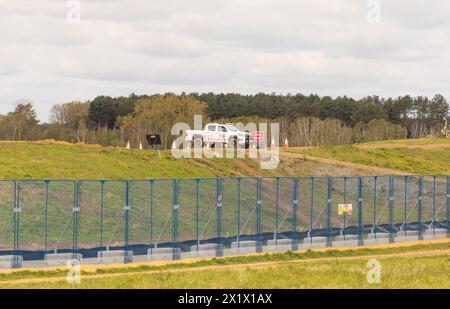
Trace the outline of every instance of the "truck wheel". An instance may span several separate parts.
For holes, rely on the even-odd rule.
[[[196,137],[194,140],[194,148],[202,148],[203,146],[203,141],[201,137]]]
[[[250,141],[249,136],[246,136],[244,145],[245,149],[249,149],[250,147]]]
[[[233,148],[233,149],[237,148],[238,142],[237,143],[237,138],[235,137],[233,137],[229,139],[227,147],[228,146],[229,148]]]

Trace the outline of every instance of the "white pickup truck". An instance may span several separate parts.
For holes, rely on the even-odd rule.
[[[214,147],[216,143],[223,145],[227,147],[231,147],[236,148],[237,146],[242,147],[248,148],[253,142],[252,134],[245,132],[241,131],[232,125],[228,125],[215,123],[210,123],[204,126],[204,130],[186,130],[186,142],[193,143],[193,146],[199,148],[206,146],[209,147]]]

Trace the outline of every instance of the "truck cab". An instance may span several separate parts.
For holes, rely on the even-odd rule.
[[[227,147],[244,147],[248,148],[250,143],[252,139],[251,135],[247,132],[241,131],[232,125],[221,124],[217,123],[210,123],[205,125],[204,130],[186,130],[186,142],[192,142],[194,147],[213,147],[217,144],[225,145]]]

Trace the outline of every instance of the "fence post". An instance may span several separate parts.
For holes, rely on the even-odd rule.
[[[406,232],[408,228],[407,223],[407,210],[408,192],[408,176],[404,176],[404,223],[405,235],[406,237]]]
[[[333,187],[332,181],[332,177],[328,177],[327,180],[327,242],[326,246],[331,248],[332,244],[332,217],[331,201],[332,185]]]
[[[361,246],[363,245],[363,188],[362,177],[358,177],[358,245]]]
[[[262,198],[261,194],[262,186],[262,182],[260,176],[259,178],[258,176],[256,185],[257,187],[257,202],[256,200],[257,205],[256,206],[257,224],[256,228],[257,232],[257,241],[256,252],[262,252],[262,245],[263,241],[261,216]]]
[[[19,251],[19,234],[20,228],[19,230],[20,216],[21,209],[20,206],[20,181],[14,181],[14,205],[13,209],[14,241],[14,251],[13,255],[12,268],[20,268],[22,267],[21,260],[19,257],[20,252]]]
[[[313,227],[313,219],[314,201],[314,177],[311,177],[311,188],[310,195],[311,193],[310,202],[310,226],[309,233],[310,241],[312,244],[312,235],[311,235]]]
[[[124,263],[131,263],[132,261],[132,256],[130,250],[131,252],[129,245],[129,212],[131,209],[131,207],[129,199],[129,182],[127,179],[125,182],[125,205],[124,210],[125,230],[125,254]]]
[[[178,260],[181,258],[180,253],[179,247],[178,232],[179,209],[180,207],[178,199],[178,180],[174,178],[173,183],[173,192],[172,201],[173,205],[172,220],[173,218],[172,225],[172,250],[173,260]]]
[[[435,235],[436,217],[436,177],[438,176],[434,175],[433,178],[433,189],[432,206],[432,225],[429,227],[433,229],[433,235]]]
[[[378,177],[376,176],[374,176],[374,186],[373,203],[373,225],[371,233],[376,233],[376,229],[377,217],[376,219],[377,211],[376,212],[377,204],[377,183]]]
[[[446,219],[447,225],[446,223],[447,229],[447,236],[450,237],[450,176],[447,176],[446,202]]]
[[[103,255],[103,232],[104,208],[104,188],[105,180],[100,180],[100,192],[101,196],[100,201],[100,256],[102,259]]]
[[[154,236],[153,219],[153,215],[154,197],[154,179],[150,179],[150,244],[153,249],[154,245]]]
[[[199,192],[200,188],[199,183],[200,185],[200,179],[196,179],[196,230],[197,248],[197,252],[199,249],[200,242],[199,227]]]
[[[220,178],[217,178],[216,181],[216,237],[217,241],[216,248],[216,256],[221,257],[219,256],[223,256],[222,237],[222,186],[222,182]]]
[[[394,242],[394,235],[393,235],[395,227],[394,224],[394,217],[393,198],[394,182],[394,178],[395,177],[391,176],[389,178],[389,202],[388,200],[389,206],[388,204],[389,210],[389,242],[392,243]]]
[[[348,181],[347,177],[344,177],[344,204],[347,204],[347,191]],[[344,236],[344,240],[346,240],[346,212],[343,212],[343,228],[342,232]]]
[[[419,181],[419,195],[418,200],[419,198],[418,205],[418,214],[419,236],[419,240],[423,240],[423,221],[422,217],[423,203],[423,176],[420,176]]]
[[[293,209],[292,216],[292,250],[297,252],[298,248],[298,244],[297,223],[297,216],[298,196],[298,178],[293,178],[293,185],[292,206],[292,211]]]
[[[242,178],[238,177],[237,182],[237,246],[239,249],[240,245],[240,205],[240,199],[241,179]]]
[[[45,252],[49,251],[48,250],[48,194],[49,184],[49,180],[46,180],[44,181],[45,185],[45,216],[44,220],[45,220],[44,224],[45,232]]]
[[[73,241],[72,248],[72,259],[76,259],[76,255],[78,250],[78,243],[77,239],[78,233],[78,216],[80,209],[80,204],[79,202],[80,196],[79,192],[80,188],[80,182],[78,181],[74,181],[74,194],[73,199],[72,220],[72,243]]]
[[[279,204],[279,182],[280,178],[278,177],[276,177],[276,199],[275,204],[276,202],[275,217],[275,224],[276,222],[275,229],[275,233],[274,237],[276,246],[278,243],[278,236],[279,230],[278,232],[279,226]]]

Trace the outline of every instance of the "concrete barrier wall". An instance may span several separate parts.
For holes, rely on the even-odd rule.
[[[71,253],[53,253],[51,254],[46,254],[44,255],[44,259],[46,262],[48,266],[66,266],[70,265],[70,261],[75,260],[79,261],[81,264],[82,260],[82,254],[78,253],[75,254]]]
[[[242,247],[237,247],[232,245],[232,247],[223,250],[223,255],[226,256],[233,256],[249,254],[255,253],[257,252],[256,241],[254,245],[255,246],[250,246],[250,243],[246,243],[246,246]]]
[[[342,240],[340,241],[332,241],[331,247],[345,247],[358,246],[359,242],[358,240]]]
[[[339,235],[335,237],[335,238],[332,242],[332,247],[341,247],[358,246],[359,242],[359,236],[357,235]]]
[[[176,255],[181,255],[181,251],[180,248],[175,249],[175,252],[173,250],[173,248],[169,247],[165,247],[161,248],[154,248],[148,249],[147,254],[147,260],[150,261],[160,261],[165,260],[169,261],[174,259],[174,252],[175,254]]]
[[[278,240],[272,239],[267,241],[267,245],[269,246],[280,245],[291,245],[293,241],[292,239],[288,239],[284,238],[286,239],[276,239]]]
[[[148,249],[147,255],[139,255],[134,257],[132,251],[119,250],[103,251],[99,251],[96,258],[91,258],[83,259],[83,255],[79,253],[75,255],[75,260],[79,260],[82,264],[111,264],[116,263],[120,264],[135,261],[170,261],[174,259],[174,253],[172,248],[168,247]],[[193,251],[182,252],[179,247],[175,252],[175,259],[211,258],[216,257],[217,251],[217,245],[213,243],[206,244],[194,245],[189,248]],[[67,266],[68,261],[73,259],[73,253],[50,253],[44,255],[44,261],[25,261],[25,267]],[[233,242],[230,248],[219,247],[225,256],[236,256],[257,253],[257,241],[247,241],[239,242],[239,248],[237,242]],[[272,239],[262,246],[262,252],[266,253],[275,252],[285,252],[293,250],[292,239],[280,239],[276,242]],[[302,251],[315,248],[323,248],[327,246],[327,237],[319,236],[302,239],[298,245],[297,251]],[[335,236],[331,244],[332,247],[357,247],[359,244],[358,235],[341,235]],[[5,255],[0,257],[0,269],[21,268],[24,262],[22,256]],[[363,245],[368,245],[385,244],[390,242],[390,237],[389,233],[364,234]],[[393,235],[394,242],[399,242],[414,241],[418,239],[418,231],[402,231]],[[424,239],[438,239],[447,237],[447,229],[423,230]]]
[[[257,245],[257,241],[251,240],[245,240],[247,241],[232,242],[231,244],[231,248],[238,248],[251,247],[256,247]]]
[[[398,234],[394,237],[394,242],[400,242],[415,241],[419,240],[419,232],[417,231],[400,231],[396,233]]]
[[[334,238],[334,241],[345,241],[354,240],[358,240],[359,236],[360,235],[349,234],[351,235],[339,235]]]
[[[429,240],[446,238],[447,236],[447,230],[445,229],[427,229],[429,230],[425,230],[423,236],[424,240]]]
[[[327,237],[318,236],[316,237],[309,237],[305,238],[302,240],[302,244],[299,245],[299,250],[305,250],[313,248],[321,248],[326,247],[327,243]]]
[[[126,263],[129,263],[133,261],[133,252],[131,251],[119,250],[112,250],[110,251],[99,251],[97,254],[97,262],[101,264]]]
[[[191,246],[190,257],[193,258],[204,258],[215,257],[217,253],[217,250],[223,250],[223,246],[218,244],[209,243],[205,244],[195,245]]]
[[[0,256],[0,269],[4,269],[21,268],[23,263],[23,257],[19,255],[7,255],[3,256]]]
[[[285,252],[292,251],[292,244],[286,245],[288,244],[281,244],[277,245],[273,244],[275,245],[272,245],[262,246],[263,252],[271,253],[269,252]]]
[[[385,238],[389,239],[390,235],[389,233],[371,233],[367,235],[367,239],[387,239]]]
[[[366,239],[364,239],[364,245],[370,245],[385,244],[390,242],[390,234],[388,233],[370,233],[372,234],[368,234]]]
[[[207,251],[216,250],[218,244],[212,243],[207,243],[205,244],[195,245],[191,246],[191,252],[194,251]]]

